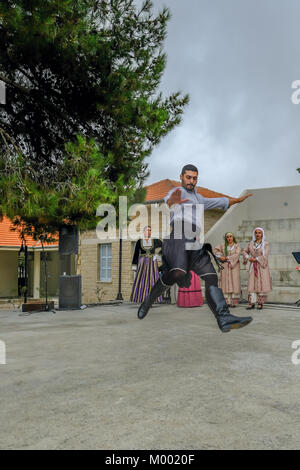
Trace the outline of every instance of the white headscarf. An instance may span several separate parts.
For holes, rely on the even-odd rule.
[[[260,230],[262,233],[262,249],[263,255],[264,257],[265,249],[265,236],[264,229],[260,227],[256,227],[253,231],[252,241],[255,242],[256,240],[255,232],[256,230]]]

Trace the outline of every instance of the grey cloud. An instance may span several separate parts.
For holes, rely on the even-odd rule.
[[[199,184],[221,192],[235,196],[247,188],[300,184],[300,175],[295,171],[300,165],[299,149],[300,145],[300,105],[293,105],[291,101],[292,90],[291,85],[294,80],[300,79],[299,54],[298,47],[300,4],[295,0],[203,0],[157,0],[153,2],[158,10],[166,5],[171,9],[172,19],[169,25],[166,46],[168,62],[161,86],[163,92],[168,93],[179,90],[190,95],[191,100],[181,125],[172,132],[154,151],[149,160],[150,177],[146,180],[148,184],[163,178],[177,179],[183,165],[189,162],[199,165]]]

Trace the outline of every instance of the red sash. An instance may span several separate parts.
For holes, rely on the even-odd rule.
[[[256,261],[253,262],[254,272],[255,276],[258,277],[258,262]]]

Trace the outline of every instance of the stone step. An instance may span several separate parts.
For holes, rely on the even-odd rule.
[[[299,234],[299,242],[271,242],[269,246],[269,251],[270,255],[291,255],[294,261],[294,257],[292,256],[292,252],[300,252],[300,232]]]
[[[289,271],[276,271],[270,270],[272,281],[274,285],[281,285],[292,286],[300,288],[300,273],[296,272],[296,273]],[[248,281],[248,271],[243,271],[242,269],[240,273],[241,275],[241,283],[245,286]]]
[[[299,278],[300,276],[300,269],[299,271],[295,268],[300,267],[297,263],[292,255],[272,254],[270,254],[268,259],[269,265],[270,270],[275,271],[288,271],[295,274],[299,274]],[[249,266],[249,262],[245,265],[242,263],[243,259],[241,255],[240,260],[240,267],[241,271],[244,270],[248,270]]]
[[[294,258],[292,254],[294,252],[300,252],[300,242],[269,242],[269,254],[272,255],[284,255],[291,256],[294,261]],[[237,235],[237,240],[242,250],[246,248],[247,244],[249,243],[249,239],[245,240],[240,240],[238,236]],[[299,236],[300,238],[300,233]]]
[[[254,228],[261,226],[264,230],[268,230],[270,231],[276,228],[280,230],[283,229],[294,230],[292,229],[300,230],[300,218],[289,218],[287,219],[282,219],[248,220],[244,219],[239,226],[242,229],[253,231]]]
[[[300,298],[300,289],[296,287],[287,286],[289,287],[281,286],[282,287],[277,286],[274,286],[272,292],[269,293],[267,299],[268,302],[289,303],[293,304],[299,300]],[[242,290],[242,298],[246,300],[248,295],[246,287],[245,289],[245,286]]]
[[[300,243],[300,219],[272,219],[270,220],[259,220],[253,221],[243,220],[242,224],[239,225],[236,231],[237,236],[239,241],[248,241],[252,238],[252,234],[255,227],[260,226],[264,229],[265,233],[266,240],[269,242],[282,243],[290,242],[291,243]]]
[[[292,271],[297,272],[296,267],[297,269],[298,265],[292,255],[282,255],[278,254],[274,255],[274,254],[269,256],[269,266],[271,270],[288,270]]]

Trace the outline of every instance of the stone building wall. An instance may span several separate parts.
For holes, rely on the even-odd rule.
[[[119,284],[119,240],[113,240],[102,242],[95,237],[95,231],[91,232],[84,232],[80,234],[78,266],[77,273],[82,275],[82,303],[87,304],[105,302],[116,300],[118,294]],[[133,273],[131,263],[133,252],[133,242],[122,240],[122,278],[121,291],[124,300],[129,301],[133,280]],[[110,243],[112,248],[112,272],[111,281],[100,281],[100,247],[101,243]]]

